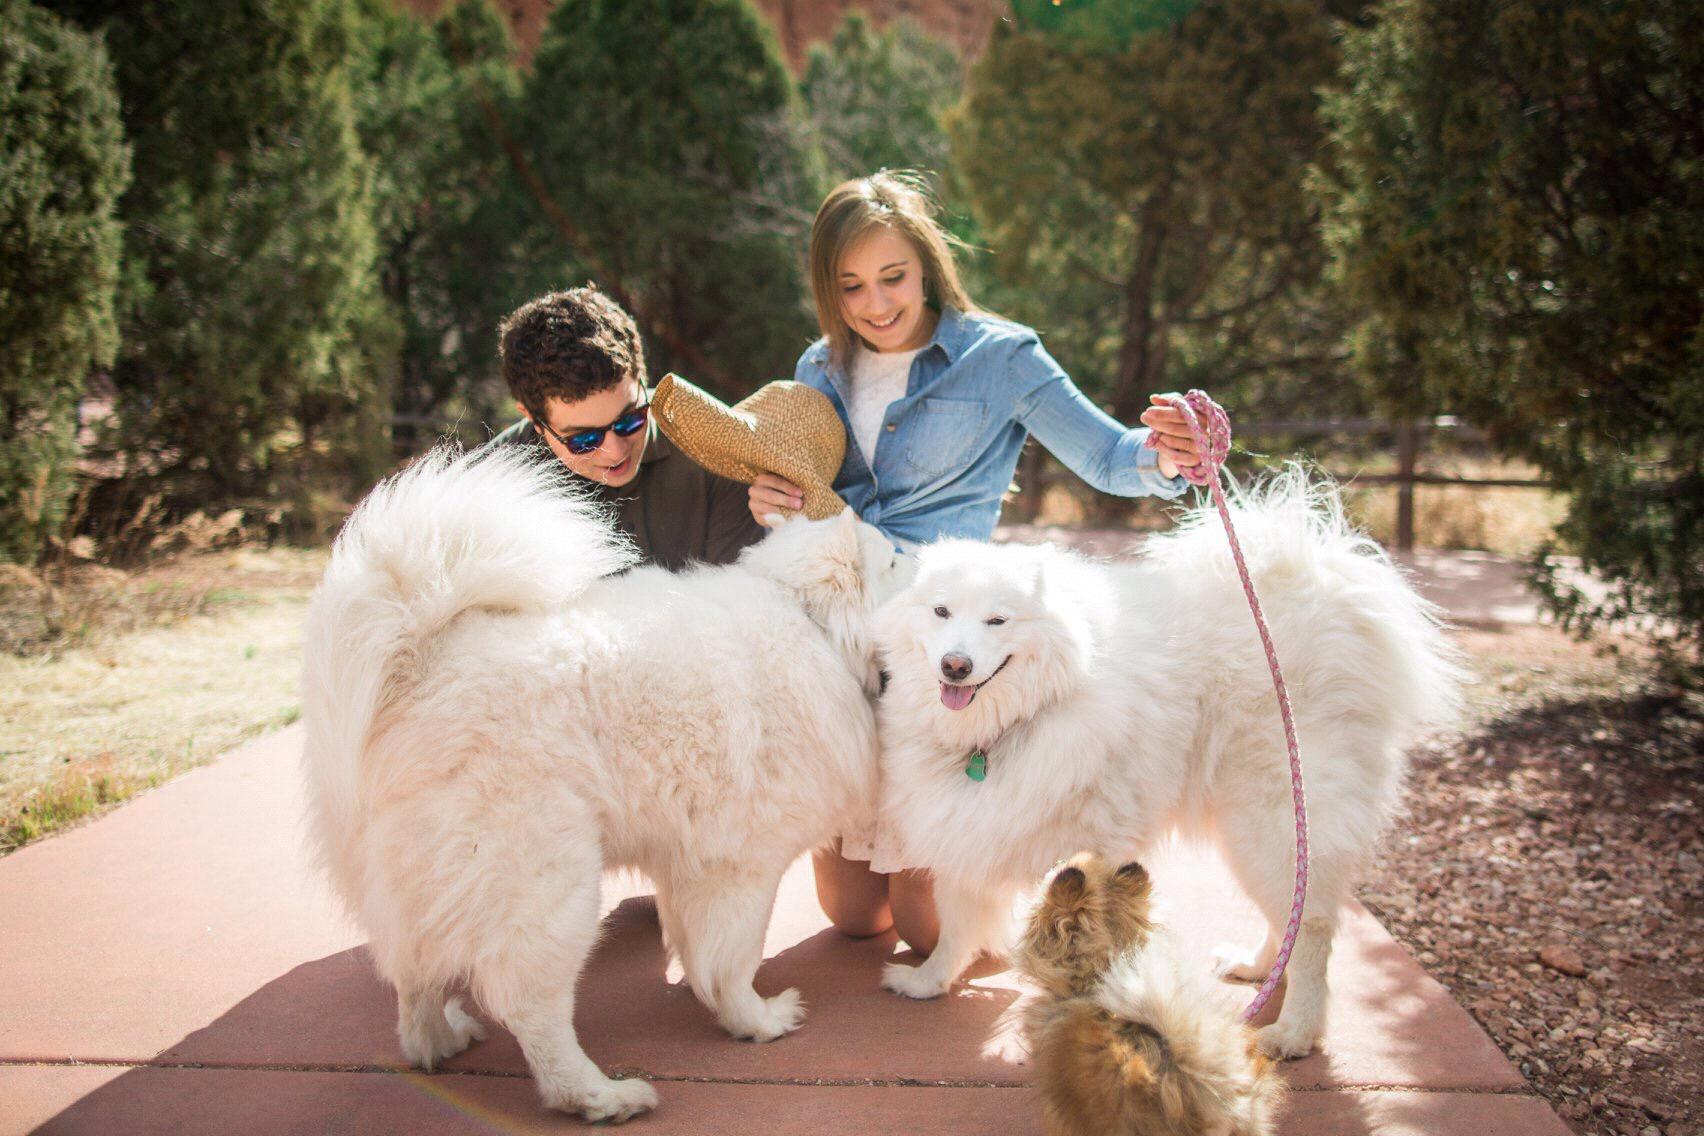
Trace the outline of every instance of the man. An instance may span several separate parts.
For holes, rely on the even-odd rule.
[[[623,309],[593,286],[543,295],[511,313],[499,326],[503,375],[525,418],[493,438],[489,444],[535,446],[541,459],[551,454],[586,484],[591,494],[611,504],[619,527],[634,539],[647,561],[677,571],[691,563],[727,564],[765,532],[750,515],[746,486],[710,474],[674,447],[651,420],[646,366],[635,322]]]

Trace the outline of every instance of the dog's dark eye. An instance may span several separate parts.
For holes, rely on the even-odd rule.
[[[946,607],[942,606],[936,606],[934,609],[934,614],[938,617],[944,619],[949,618],[950,613]]]
[[[1003,617],[994,616],[985,620],[985,624],[989,626],[999,626],[1008,621]]]

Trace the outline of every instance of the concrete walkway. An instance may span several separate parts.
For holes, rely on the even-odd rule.
[[[24,849],[0,863],[0,1133],[154,1134],[489,1133],[579,1131],[581,1124],[539,1107],[515,1041],[500,1029],[431,1077],[405,1069],[394,1035],[394,1003],[301,851],[297,759],[302,735],[293,727],[190,774],[91,825]],[[661,1109],[630,1126],[645,1133],[1040,1133],[1026,1070],[989,1041],[1017,990],[1009,974],[991,972],[934,1003],[910,1003],[878,989],[878,973],[893,939],[851,942],[826,929],[802,861],[785,881],[758,984],[767,993],[798,985],[811,1011],[802,1031],[765,1047],[729,1040],[667,969],[652,905],[641,881],[610,880],[604,938],[583,980],[578,1024],[589,1053],[607,1069],[651,1077],[662,1097]],[[1324,1051],[1287,1069],[1293,1092],[1285,1133],[1558,1136],[1568,1131],[1458,1006],[1361,907],[1353,908],[1331,964],[1334,998]],[[1252,934],[1254,921],[1214,863],[1180,851],[1155,862],[1162,901],[1200,945]]]

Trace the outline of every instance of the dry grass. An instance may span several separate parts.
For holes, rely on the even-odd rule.
[[[1417,548],[1481,550],[1518,558],[1530,556],[1550,534],[1566,509],[1566,495],[1537,488],[1418,485],[1414,491],[1415,541]],[[1344,475],[1344,501],[1354,521],[1382,544],[1395,541],[1398,487],[1387,485],[1356,486],[1353,474],[1393,474],[1397,468],[1393,456],[1381,454],[1365,462],[1342,461],[1323,454],[1318,459],[1322,467]],[[1542,474],[1527,463],[1427,452],[1418,467],[1425,473],[1472,479],[1538,479]]]
[[[136,574],[86,567],[46,581],[14,571],[0,584],[0,628],[6,649],[0,656],[0,850],[10,850],[154,785],[259,733],[293,721],[297,714],[302,618],[325,554],[295,550],[238,550],[189,556]]]
[[[1565,495],[1537,489],[1492,487],[1421,486],[1415,488],[1415,540],[1418,548],[1483,550],[1521,559],[1532,554],[1562,518],[1567,504]],[[1356,523],[1381,543],[1391,544],[1396,534],[1397,490],[1389,486],[1355,488],[1351,482],[1345,493],[1346,506]]]

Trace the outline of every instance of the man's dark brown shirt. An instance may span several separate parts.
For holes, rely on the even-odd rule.
[[[616,489],[576,476],[573,480],[594,498],[611,503],[618,527],[634,539],[647,561],[677,572],[692,563],[725,564],[736,559],[740,551],[760,538],[765,530],[751,517],[745,485],[713,475],[678,450],[653,424],[638,474],[627,484]],[[541,461],[559,462],[530,421],[522,420],[493,437],[487,446],[520,445],[535,451]]]

